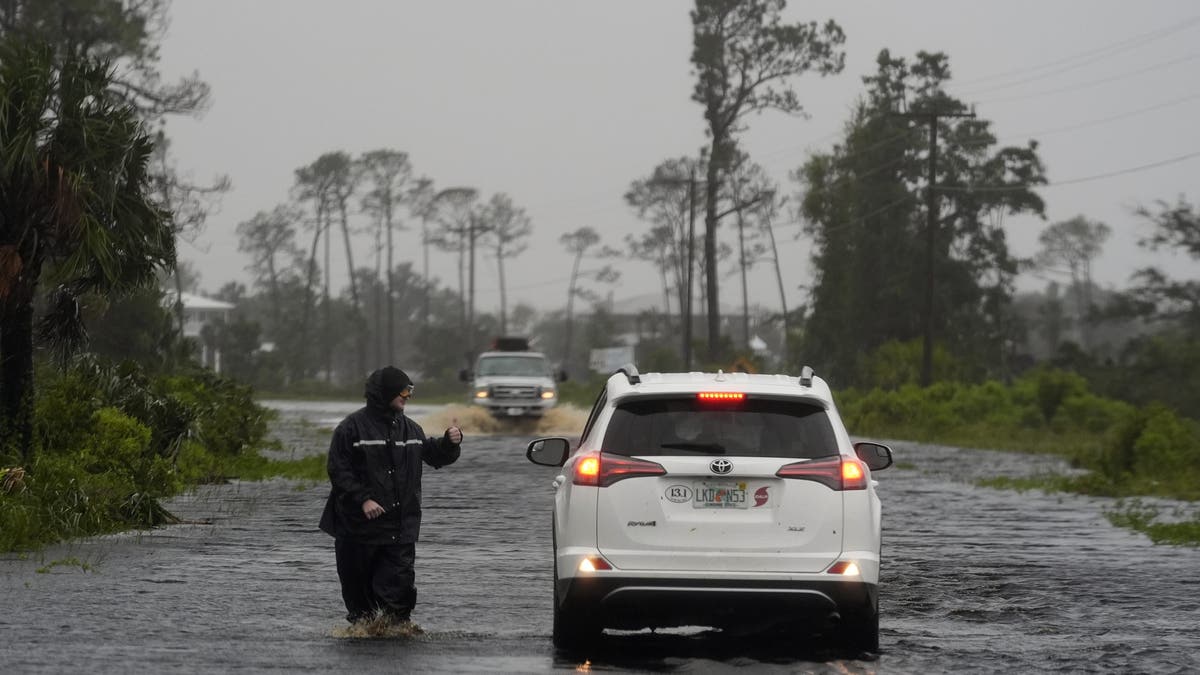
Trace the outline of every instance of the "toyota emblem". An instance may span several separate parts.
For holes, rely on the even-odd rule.
[[[733,466],[732,462],[726,459],[719,459],[711,461],[710,465],[710,469],[713,473],[721,475],[729,474],[732,470]]]

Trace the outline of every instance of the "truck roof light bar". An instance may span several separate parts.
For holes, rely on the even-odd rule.
[[[641,381],[640,375],[636,367],[633,363],[628,363],[621,367],[616,372],[625,374],[630,385],[631,384],[639,384]]]
[[[804,387],[811,387],[813,382],[813,378],[815,374],[813,369],[809,366],[805,365],[802,369],[799,379],[799,384]]]

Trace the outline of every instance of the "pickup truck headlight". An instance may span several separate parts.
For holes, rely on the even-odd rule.
[[[545,400],[555,398],[556,392],[552,389],[546,389],[541,392],[540,397]]]
[[[487,388],[480,388],[475,391],[474,397],[477,399],[485,399],[489,397],[489,392]]]

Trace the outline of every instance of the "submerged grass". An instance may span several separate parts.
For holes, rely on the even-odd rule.
[[[1121,500],[1116,506],[1104,512],[1106,517],[1113,525],[1129,528],[1145,534],[1156,544],[1171,544],[1175,545],[1200,546],[1200,513],[1192,513],[1190,518],[1185,514],[1178,512],[1174,514],[1164,514],[1161,507],[1147,504],[1140,500]]]

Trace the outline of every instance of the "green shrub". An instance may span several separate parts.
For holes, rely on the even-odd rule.
[[[1076,430],[1085,431],[1111,429],[1133,409],[1130,404],[1100,397],[1088,392],[1072,394],[1062,401],[1056,414],[1056,427],[1067,431]]]
[[[162,387],[168,397],[178,401],[191,412],[193,422],[189,436],[203,445],[210,452],[218,456],[234,456],[258,449],[267,433],[273,412],[255,403],[253,389],[207,370],[203,370],[185,376],[177,375],[164,379]]]
[[[1086,380],[1077,374],[1054,369],[1040,369],[1031,374],[1035,385],[1037,406],[1047,424],[1051,423],[1065,400],[1070,396],[1088,393],[1088,386]]]
[[[254,403],[251,389],[201,369],[168,377],[149,377],[133,361],[114,365],[86,355],[61,372],[49,367],[39,368],[35,402],[35,449],[33,465],[27,468],[23,489],[0,490],[0,550],[28,549],[68,538],[150,526],[174,520],[159,502],[188,486],[237,474],[240,457],[261,476],[269,472],[311,475],[313,467],[274,466],[256,454],[267,434],[270,412]]]

